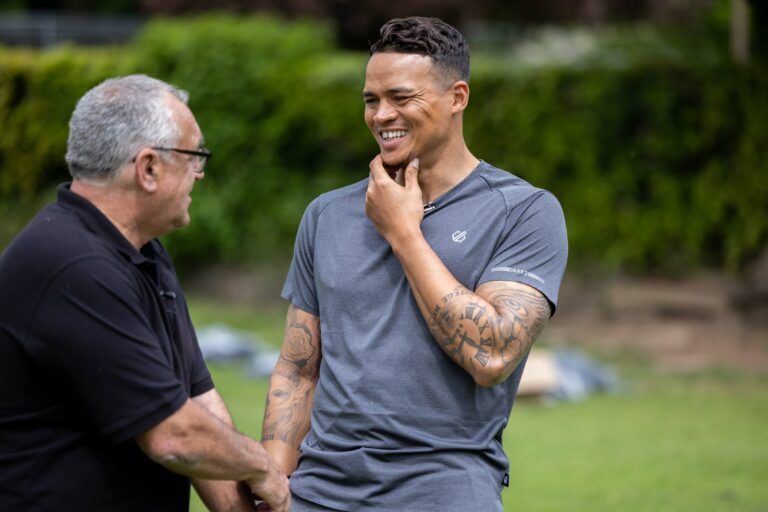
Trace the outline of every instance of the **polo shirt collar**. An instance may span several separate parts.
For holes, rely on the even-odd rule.
[[[148,263],[153,263],[154,248],[148,243],[139,251],[129,242],[117,228],[98,208],[85,198],[70,190],[71,182],[60,184],[57,190],[57,203],[67,209],[75,212],[87,228],[97,234],[112,247],[123,255],[136,266]],[[147,256],[141,252],[148,252]]]

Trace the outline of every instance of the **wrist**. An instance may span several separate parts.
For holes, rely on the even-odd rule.
[[[418,249],[420,245],[426,242],[419,226],[411,230],[403,230],[391,234],[387,239],[387,241],[392,248],[393,252],[399,257],[405,253],[415,249]]]
[[[288,475],[297,468],[300,451],[294,447],[282,441],[271,440],[262,442],[262,445],[281,470],[283,472]]]
[[[259,443],[254,442],[255,446],[250,458],[251,464],[249,473],[243,480],[250,483],[251,481],[258,480],[264,480],[269,473],[276,470],[276,465],[273,459],[267,450]]]
[[[254,471],[247,477],[242,480],[253,490],[261,487],[269,479],[271,474],[277,474],[278,472],[276,467],[267,467],[263,469],[258,469]]]

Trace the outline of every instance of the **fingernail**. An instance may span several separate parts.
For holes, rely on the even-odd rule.
[[[413,159],[412,164],[414,167],[418,169],[419,167],[419,158],[417,157]]]

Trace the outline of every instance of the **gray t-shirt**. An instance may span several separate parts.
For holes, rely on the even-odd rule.
[[[366,179],[355,184],[319,196],[306,209],[297,236],[294,255],[282,296],[293,305],[320,318],[322,357],[309,434],[302,443],[299,467],[291,476],[292,492],[306,500],[342,511],[501,511],[500,493],[509,466],[500,442],[525,364],[521,364],[507,381],[492,388],[482,388],[441,350],[421,316],[399,261],[365,214]],[[518,281],[540,290],[554,306],[567,259],[567,238],[562,209],[554,196],[482,161],[471,174],[435,202],[422,221],[422,231],[428,243],[459,282],[472,291],[486,281]]]

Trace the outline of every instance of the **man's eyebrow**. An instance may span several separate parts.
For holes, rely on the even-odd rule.
[[[388,94],[392,94],[413,93],[415,89],[407,87],[394,87],[384,91]],[[363,96],[367,97],[372,96],[377,96],[373,92],[366,90],[363,91]]]

